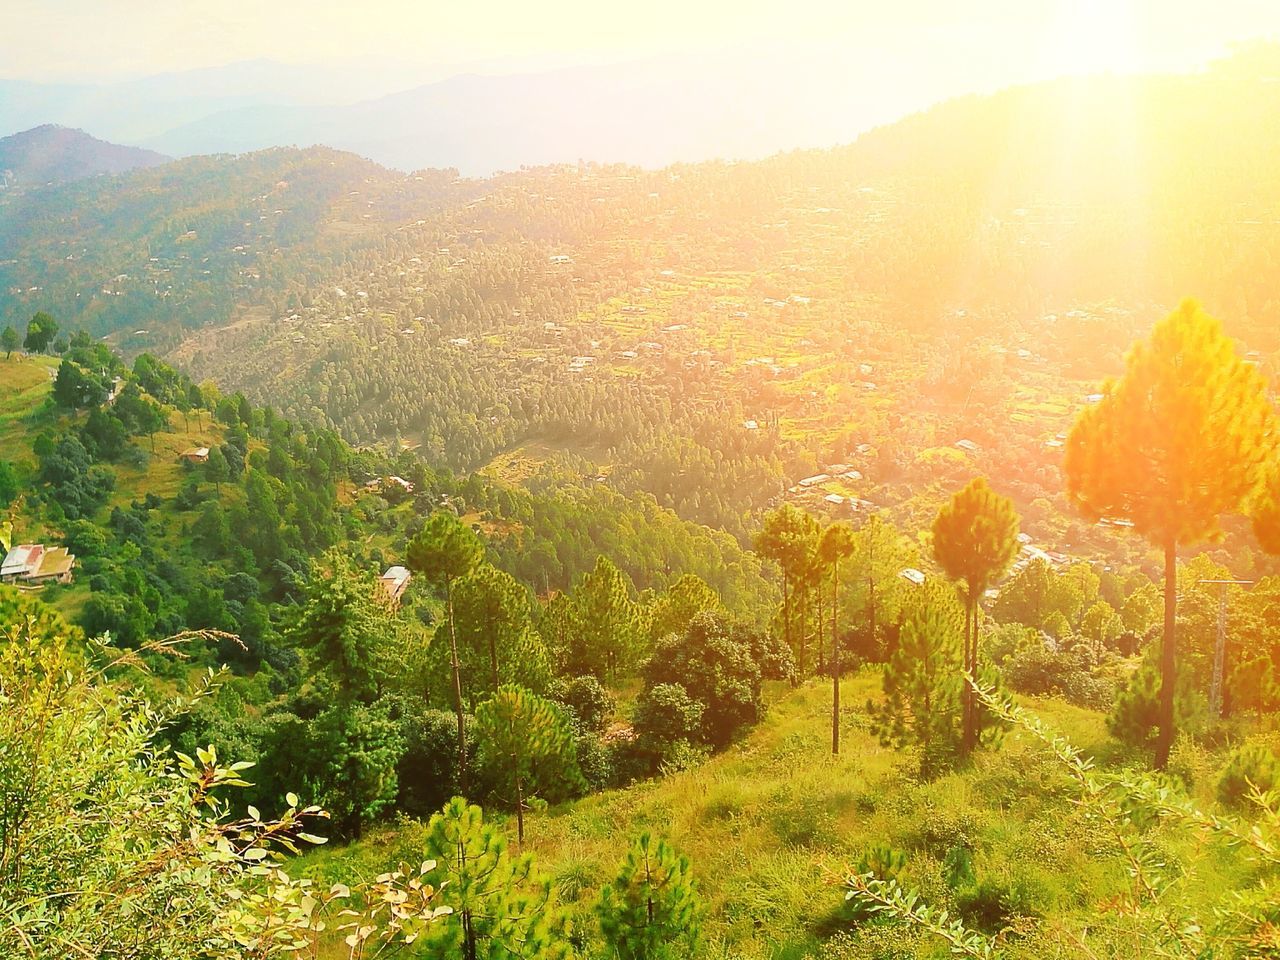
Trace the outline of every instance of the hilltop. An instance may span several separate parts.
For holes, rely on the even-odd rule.
[[[48,124],[0,138],[0,189],[28,188],[53,183],[74,181],[101,175],[121,174],[132,170],[157,166],[166,163],[170,158],[151,150],[111,143],[93,137],[81,130]]]

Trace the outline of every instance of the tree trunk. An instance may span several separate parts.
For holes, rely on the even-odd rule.
[[[877,634],[877,621],[876,586],[874,577],[868,576],[868,585],[869,627],[869,646],[876,656],[883,658],[884,651],[880,650]]]
[[[838,756],[840,747],[840,681],[841,677],[838,620],[839,616],[838,597],[839,571],[839,561],[837,556],[833,566],[832,593],[832,621],[831,625],[832,645],[831,667],[833,691],[832,722],[832,754]]]
[[[458,732],[459,766],[459,783],[460,791],[464,797],[467,791],[467,753],[465,727],[461,682],[451,590],[451,580],[446,579],[446,602],[449,627],[451,663],[453,677],[454,701]]]
[[[816,636],[817,672],[819,676],[825,671],[825,656],[824,637],[825,629],[824,598],[822,586],[822,578],[819,574],[816,580],[816,609],[817,629]]]
[[[490,653],[493,684],[495,692],[500,685],[500,679],[498,659],[496,648],[496,640],[492,628],[489,633],[488,641]]]
[[[974,713],[973,692],[968,682],[964,679],[962,689],[962,728],[961,755],[966,757],[972,752],[974,736]],[[973,645],[973,603],[971,598],[966,598],[966,605],[964,653],[963,660],[965,673],[971,672],[971,652]]]
[[[518,843],[522,845],[524,834],[524,820],[523,815],[524,811],[522,777],[518,772],[515,778],[517,815],[518,837]]]
[[[1164,625],[1161,658],[1161,682],[1159,712],[1159,730],[1154,761],[1155,769],[1163,771],[1167,766],[1174,735],[1174,712],[1176,673],[1176,541],[1165,546],[1165,574]]]
[[[784,568],[783,573],[783,587],[784,597],[783,609],[784,621],[783,625],[784,633],[784,641],[788,649],[795,653],[795,649],[792,645],[790,626],[791,628],[789,577]],[[791,681],[793,687],[798,686],[799,678],[797,674],[793,674]]]

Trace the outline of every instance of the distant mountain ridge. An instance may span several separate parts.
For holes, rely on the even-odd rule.
[[[141,168],[153,167],[168,162],[171,158],[151,150],[117,144],[98,139],[80,130],[50,124],[46,124],[0,139],[0,187],[31,187],[53,182],[68,182],[103,174],[118,174]]]

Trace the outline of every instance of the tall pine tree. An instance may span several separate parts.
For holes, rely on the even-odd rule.
[[[965,626],[964,669],[972,678],[978,676],[978,612],[981,599],[988,587],[1009,568],[1018,551],[1018,519],[1011,500],[992,491],[984,478],[975,478],[942,507],[932,525],[934,557],[948,577],[957,582],[966,613]],[[977,744],[979,720],[977,702],[967,682],[962,689],[962,753],[968,755]]]
[[[1186,300],[1128,352],[1124,376],[1103,385],[1101,401],[1083,410],[1069,434],[1065,462],[1069,496],[1089,519],[1125,519],[1164,555],[1165,603],[1161,654],[1160,731],[1155,750],[1155,767],[1165,769],[1174,735],[1177,670],[1176,613],[1177,547],[1220,537],[1220,515],[1242,509],[1260,486],[1272,428],[1272,414],[1261,375],[1241,359],[1219,323],[1192,300]]]

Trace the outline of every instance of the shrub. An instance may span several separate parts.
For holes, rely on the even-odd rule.
[[[1275,788],[1280,781],[1280,767],[1272,750],[1260,744],[1253,743],[1239,747],[1230,755],[1217,783],[1217,797],[1224,805],[1235,808],[1246,807],[1255,790],[1264,792]]]
[[[760,690],[761,670],[752,646],[752,632],[733,627],[720,616],[704,612],[695,617],[683,636],[670,635],[659,642],[643,671],[648,685],[680,685],[691,699],[703,706],[700,731],[686,738],[704,742],[716,748],[725,746],[741,728],[758,721],[764,711]]]
[[[571,678],[559,678],[552,683],[549,694],[552,699],[568,707],[582,732],[600,733],[615,708],[615,701],[596,677],[590,674]]]
[[[633,722],[640,745],[659,759],[663,758],[676,743],[697,738],[702,726],[704,706],[691,698],[682,685],[671,683],[660,683],[644,691],[635,707]]]
[[[398,766],[399,794],[396,807],[410,815],[424,818],[442,807],[446,801],[459,793],[457,722],[456,715],[450,711],[409,708],[404,714],[401,726],[405,747]],[[469,738],[472,718],[466,717]]]

